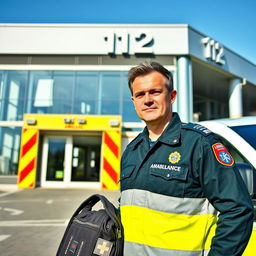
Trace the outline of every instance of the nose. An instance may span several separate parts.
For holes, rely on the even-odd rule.
[[[144,104],[147,105],[151,105],[153,102],[153,100],[150,94],[151,93],[146,93],[145,96]]]

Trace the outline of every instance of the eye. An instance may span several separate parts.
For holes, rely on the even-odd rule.
[[[157,89],[153,89],[155,90],[150,91],[150,94],[154,95],[155,96],[156,96],[162,93],[162,91]]]
[[[139,93],[135,93],[135,98],[141,98],[146,94],[143,92],[137,92]]]

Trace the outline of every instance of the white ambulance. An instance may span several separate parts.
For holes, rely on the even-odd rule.
[[[252,235],[248,245],[243,255],[244,256],[251,256],[256,255],[256,116],[251,116],[234,119],[222,119],[207,121],[203,121],[199,123],[206,127],[223,138],[225,146],[226,146],[233,157],[246,184],[253,201],[254,205],[254,225]]]

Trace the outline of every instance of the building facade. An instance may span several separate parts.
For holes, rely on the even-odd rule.
[[[145,60],[159,61],[173,73],[175,87],[178,91],[178,97],[174,107],[184,122],[250,115],[254,115],[256,110],[256,66],[208,36],[187,25],[107,25],[69,24],[0,24],[0,175],[18,175],[18,182],[21,187],[52,186],[77,186],[102,187],[109,189],[116,189],[119,175],[119,163],[122,150],[144,124],[136,116],[127,83],[127,73],[130,68]],[[100,120],[106,120],[102,124]]]

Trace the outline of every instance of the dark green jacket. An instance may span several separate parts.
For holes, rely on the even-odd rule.
[[[147,128],[128,145],[122,157],[121,172],[121,216],[122,214],[122,205],[132,204],[122,200],[122,195],[131,191],[147,191],[156,194],[183,199],[193,199],[206,198],[210,203],[218,212],[218,218],[216,232],[212,240],[210,250],[208,256],[236,256],[241,255],[247,244],[252,230],[253,220],[253,208],[251,200],[246,187],[232,158],[222,144],[219,137],[204,127],[199,125],[190,123],[186,124],[181,123],[178,113],[174,113],[173,119],[153,147],[149,148],[148,133]],[[130,250],[135,242],[129,242]]]

